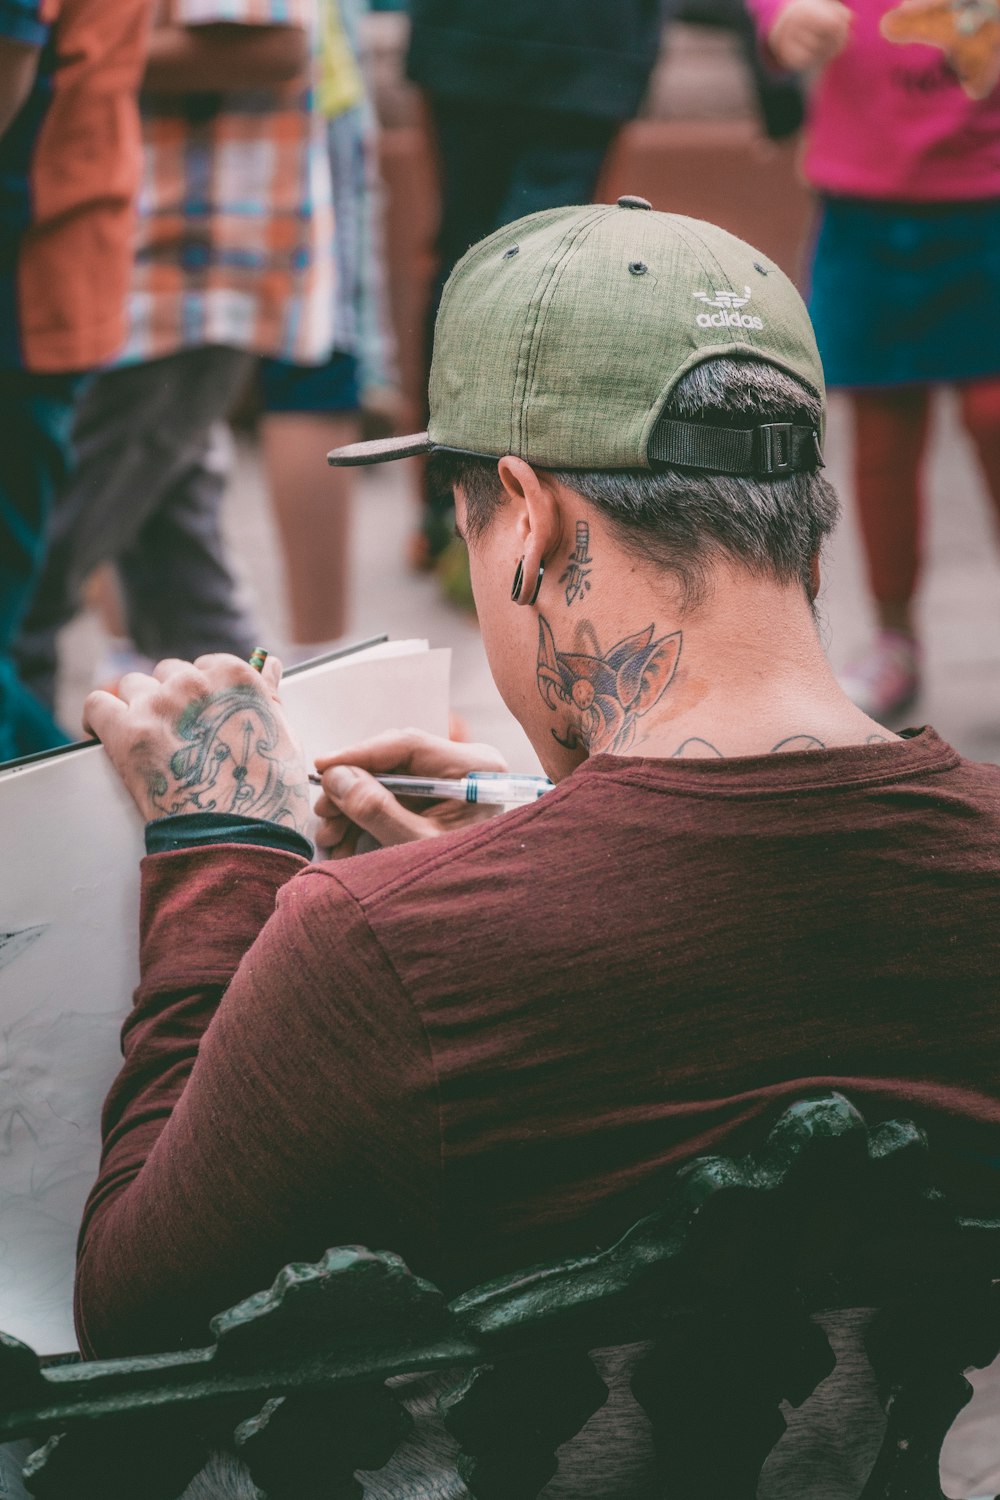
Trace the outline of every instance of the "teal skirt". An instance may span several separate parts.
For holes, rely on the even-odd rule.
[[[829,386],[850,388],[962,382],[1000,374],[1000,200],[921,205],[904,205],[829,197],[822,202],[813,252],[808,301]]]

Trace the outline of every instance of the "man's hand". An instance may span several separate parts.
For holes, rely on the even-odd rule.
[[[322,775],[323,792],[314,809],[321,822],[315,835],[317,846],[331,858],[344,858],[354,854],[362,831],[384,846],[435,836],[457,829],[499,810],[450,800],[432,803],[424,799],[399,800],[374,779],[377,774],[402,774],[451,779],[460,778],[473,771],[506,771],[505,759],[491,746],[446,740],[415,730],[392,731],[315,762]]]
[[[129,673],[120,682],[117,697],[101,690],[90,694],[84,708],[84,728],[100,739],[146,822],[171,815],[204,812],[229,813],[282,823],[304,833],[308,823],[308,779],[302,755],[286,724],[278,695],[282,664],[270,656],[260,674],[236,657],[222,654],[202,656],[192,665],[172,658],[158,663],[152,675]]]
[[[783,67],[792,71],[806,71],[822,67],[841,52],[849,39],[853,18],[852,11],[838,0],[791,0],[780,12],[767,37],[768,45],[775,58]]]

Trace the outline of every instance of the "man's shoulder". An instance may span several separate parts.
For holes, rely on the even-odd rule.
[[[557,789],[539,803],[497,815],[463,830],[371,852],[348,860],[323,862],[304,873],[331,880],[360,905],[373,909],[393,900],[400,892],[445,887],[452,889],[474,871],[483,872],[494,866],[507,863],[512,855],[526,852],[531,843],[533,860],[544,859],[544,844],[536,838],[541,828],[561,823],[568,791]]]
[[[883,840],[893,826],[898,833],[892,844],[904,866],[917,826],[921,836],[951,848],[959,829],[975,830],[971,843],[986,852],[1000,875],[1000,766],[963,759],[930,729],[899,745],[860,746],[840,751],[727,761],[659,761],[598,757],[531,806],[504,813],[462,831],[311,867],[298,878],[318,882],[311,893],[317,900],[349,900],[375,925],[418,922],[447,912],[450,923],[478,918],[501,894],[506,911],[529,914],[594,884],[611,894],[619,888],[612,874],[642,861],[642,880],[669,879],[674,899],[689,877],[696,883],[708,867],[740,869],[756,841],[783,838],[808,861],[809,843],[833,834],[847,838],[876,829]],[[859,851],[857,864],[862,874],[867,862]]]

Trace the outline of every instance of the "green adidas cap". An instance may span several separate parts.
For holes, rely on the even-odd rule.
[[[347,445],[328,454],[331,465],[367,464],[441,449],[485,456],[516,455],[541,467],[590,470],[643,469],[662,463],[728,473],[776,474],[819,467],[821,433],[810,425],[787,422],[740,428],[661,420],[663,404],[679,380],[696,364],[718,356],[750,357],[769,362],[792,374],[823,399],[823,370],[806,306],[788,277],[761,253],[714,224],[653,210],[644,198],[622,197],[616,204],[546,210],[513,222],[472,247],[450,274],[437,317],[429,392],[430,421],[426,433]]]

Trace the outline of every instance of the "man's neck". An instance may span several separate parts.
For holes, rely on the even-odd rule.
[[[784,585],[728,567],[716,569],[704,603],[689,611],[660,578],[644,588],[641,571],[632,573],[632,586],[613,601],[588,596],[586,613],[559,608],[539,616],[538,688],[553,715],[547,730],[572,763],[597,752],[660,758],[748,756],[858,744],[896,737],[855,708],[840,689],[824,655],[808,600],[800,585]]]

